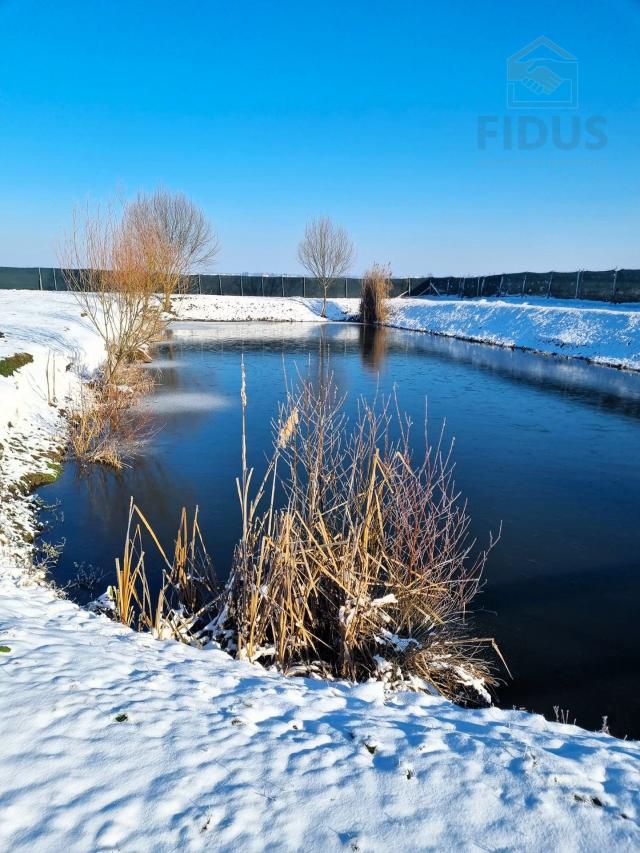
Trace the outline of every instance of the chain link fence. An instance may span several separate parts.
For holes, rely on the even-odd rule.
[[[618,269],[603,271],[552,272],[544,273],[527,272],[485,276],[463,277],[422,277],[392,278],[391,296],[454,296],[464,298],[473,298],[497,296],[532,296],[568,299],[581,299],[611,302],[640,302],[640,270]],[[194,293],[241,296],[281,296],[322,297],[323,291],[318,279],[303,276],[206,274],[191,276],[190,291]],[[0,267],[0,289],[17,289],[51,291],[63,291],[67,289],[66,277],[59,268],[32,267],[28,268]],[[328,293],[331,298],[356,298],[360,296],[361,278],[348,277],[335,280]]]

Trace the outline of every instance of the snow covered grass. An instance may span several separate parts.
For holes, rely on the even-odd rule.
[[[51,590],[25,582],[31,551],[27,538],[34,530],[33,504],[19,486],[25,475],[51,472],[49,454],[57,450],[66,425],[59,409],[78,388],[77,368],[87,376],[105,358],[100,341],[81,315],[72,295],[0,291],[0,359],[25,351],[34,359],[0,381],[0,779],[0,849],[16,851],[87,850],[380,850],[399,849],[636,850],[640,845],[640,745],[515,711],[461,709],[438,697],[399,693],[384,697],[380,683],[351,686],[337,682],[293,680],[232,659],[217,649],[202,650],[132,632],[54,596]],[[463,303],[414,300],[391,305],[392,321],[465,337],[494,336],[494,342],[579,355],[640,369],[637,311],[615,308],[548,307],[504,301]],[[320,300],[224,300],[214,297],[182,297],[179,315],[189,319],[276,319],[318,321]],[[334,301],[328,306],[332,319],[348,316],[352,306]],[[566,345],[541,346],[545,335]]]

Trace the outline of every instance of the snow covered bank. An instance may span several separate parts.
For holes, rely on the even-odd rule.
[[[518,298],[494,300],[392,300],[389,324],[400,328],[420,330],[442,335],[504,346],[523,348],[546,354],[585,358],[596,363],[636,370],[640,370],[640,308],[636,306],[606,306],[583,302],[547,300],[523,300]]]
[[[594,362],[627,369],[640,370],[640,307],[629,305],[605,305],[593,302],[511,298],[471,300],[437,299],[390,299],[389,326],[503,346],[522,348],[549,355],[584,358]],[[174,305],[180,319],[239,321],[254,320],[317,321],[321,310],[321,299],[224,297],[199,295],[176,298]],[[358,300],[352,299],[328,300],[328,320],[345,320],[357,316]]]
[[[640,844],[640,745],[545,721],[543,717],[494,709],[468,712],[438,698],[412,694],[382,695],[379,684],[354,686],[288,679],[233,660],[217,650],[202,651],[136,634],[54,597],[52,591],[24,583],[29,547],[18,527],[33,531],[33,505],[10,488],[47,461],[44,454],[58,445],[65,425],[58,408],[77,385],[70,363],[94,369],[102,358],[101,346],[70,295],[0,292],[0,357],[28,351],[35,360],[0,382],[0,532],[8,541],[0,542],[0,849],[19,851],[327,850],[588,850],[637,849]],[[265,319],[317,320],[320,302],[276,299],[250,309]],[[229,319],[242,319],[244,300],[225,305],[213,297],[184,297],[182,315],[224,311]],[[47,401],[47,360],[56,377],[56,406]],[[330,317],[345,317],[352,307],[331,302]],[[414,300],[426,311],[431,303]]]
[[[33,532],[33,500],[25,491],[29,482],[56,475],[55,461],[64,433],[64,419],[62,411],[78,386],[78,371],[88,373],[98,367],[104,357],[100,338],[80,315],[80,310],[72,294],[46,294],[28,291],[2,291],[0,295],[0,361],[17,353],[29,353],[33,360],[7,377],[0,376],[0,554],[27,565],[30,554],[29,539]]]
[[[201,651],[127,631],[38,589],[18,589],[6,579],[1,583],[0,642],[11,649],[0,660],[2,739],[0,743],[0,848],[13,851],[90,850],[163,851],[212,849],[217,851],[466,850],[572,851],[637,849],[640,842],[640,745],[544,721],[542,717],[493,709],[466,712],[440,699],[419,695],[394,695],[384,701],[379,684],[355,686],[288,679],[230,659],[220,651]]]

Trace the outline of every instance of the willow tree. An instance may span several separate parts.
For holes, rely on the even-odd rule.
[[[148,254],[147,266],[153,269],[157,292],[162,293],[164,311],[171,308],[171,297],[174,293],[186,291],[190,274],[205,268],[215,257],[219,250],[219,242],[215,231],[203,212],[194,202],[182,193],[173,193],[159,187],[151,195],[141,191],[133,201],[126,204],[124,214],[124,227],[138,235],[138,241]]]

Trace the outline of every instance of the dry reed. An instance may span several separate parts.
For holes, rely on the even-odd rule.
[[[473,636],[469,609],[482,584],[482,574],[493,537],[485,550],[477,549],[469,534],[470,521],[465,504],[454,484],[451,448],[444,445],[442,432],[431,447],[425,423],[425,452],[416,462],[411,451],[412,425],[401,413],[394,398],[369,405],[361,401],[354,422],[347,421],[343,399],[331,380],[302,380],[287,396],[274,423],[273,452],[264,475],[255,488],[247,459],[246,414],[248,403],[243,364],[241,391],[242,415],[242,469],[237,481],[242,527],[229,579],[218,593],[196,516],[190,526],[183,508],[173,559],[169,560],[149,522],[131,501],[123,560],[117,562],[116,610],[123,623],[189,642],[207,643],[211,638],[237,657],[277,668],[281,672],[361,681],[373,678],[383,681],[388,689],[435,691],[457,702],[487,703],[496,680],[496,659],[504,662],[493,639]],[[142,536],[150,536],[162,566],[162,586],[153,604],[146,573]]]
[[[437,691],[457,701],[487,701],[495,678],[484,651],[494,641],[469,635],[469,605],[479,590],[488,549],[477,554],[469,537],[469,517],[453,482],[450,452],[442,448],[442,437],[416,466],[410,450],[410,425],[388,401],[375,407],[362,403],[354,426],[348,431],[341,398],[333,384],[302,381],[298,390],[289,394],[275,425],[274,453],[254,498],[249,497],[252,475],[243,449],[243,470],[238,486],[244,528],[219,614],[211,627],[219,640],[240,657],[274,666],[286,673],[363,680],[373,677],[385,681],[388,686]],[[280,489],[285,495],[285,507],[277,510],[274,498]],[[398,427],[399,439],[389,439],[392,421]]]
[[[172,561],[168,556],[147,518],[131,498],[122,559],[116,558],[116,584],[113,595],[117,617],[122,623],[140,630],[150,630],[155,636],[192,642],[211,617],[217,600],[215,575],[205,547],[198,520],[198,507],[189,525],[186,509],[182,509]],[[160,587],[154,601],[147,571],[147,553],[143,547],[145,538],[150,539],[160,567],[156,569]]]
[[[373,264],[373,266],[363,274],[360,303],[360,320],[364,325],[383,324],[388,318],[388,308],[387,303],[391,286],[391,273],[389,268],[378,264]]]

